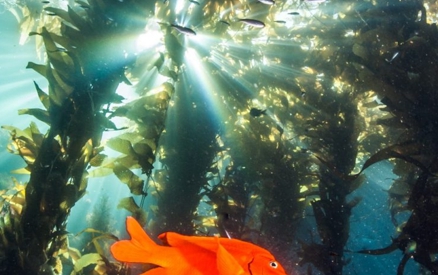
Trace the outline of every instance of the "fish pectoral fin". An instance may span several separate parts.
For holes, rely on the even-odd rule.
[[[110,247],[110,251],[115,259],[122,262],[139,263],[149,263],[148,258],[150,254],[145,250],[136,245],[131,241],[126,240],[122,240],[115,243]]]
[[[217,241],[218,245],[217,254],[217,268],[219,272],[219,275],[244,275],[245,273],[244,269],[242,267],[234,257],[220,244],[219,239]]]

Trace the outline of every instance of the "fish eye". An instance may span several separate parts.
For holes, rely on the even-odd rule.
[[[269,264],[270,267],[276,269],[278,267],[278,263],[275,261],[270,261]]]

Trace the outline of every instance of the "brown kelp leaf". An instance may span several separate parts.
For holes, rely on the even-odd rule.
[[[58,257],[57,257],[53,260],[55,261],[55,265],[54,265],[53,269],[56,275],[57,274],[63,274],[63,265],[61,259]]]
[[[118,241],[119,239],[115,235],[99,230],[92,228],[86,228],[75,235],[75,237],[79,236],[84,233],[87,233],[98,234],[102,236],[106,236],[107,238],[112,239]]]
[[[133,144],[140,142],[142,139],[143,141],[143,137],[136,132],[126,132],[118,136],[118,138],[130,141]]]
[[[73,23],[73,25],[81,31],[83,32],[87,32],[91,30],[91,29],[88,23],[81,17],[69,6],[68,7],[68,14]]]
[[[157,94],[162,93],[160,92],[165,92],[167,95],[168,96],[164,98],[167,100],[168,100],[173,96],[175,88],[174,85],[169,82],[164,82],[161,86],[157,88]],[[162,98],[161,94],[159,97]]]
[[[88,2],[79,0],[74,1],[81,7],[84,8],[90,8],[90,4],[89,6]]]
[[[118,157],[116,160],[113,161],[117,161],[117,163],[131,169],[141,168],[140,167],[137,157],[132,155],[127,155],[125,156]],[[107,166],[106,164],[105,166]],[[114,167],[114,164],[113,165]]]
[[[84,42],[85,36],[82,35],[82,32],[81,32],[74,27],[73,28],[70,24],[66,24],[62,22],[61,25],[61,31],[64,35],[64,36],[69,38],[72,41],[74,41],[79,44]]]
[[[127,155],[131,155],[133,152],[132,146],[130,141],[123,139],[119,137],[116,137],[109,139],[106,144],[108,147],[114,150]]]
[[[396,158],[401,159],[416,166],[422,170],[427,172],[427,168],[419,161],[412,156],[419,154],[422,147],[421,143],[414,141],[408,141],[403,143],[390,146],[379,151],[370,157],[364,164],[360,172],[354,175],[345,175],[341,173],[329,162],[315,153],[314,156],[334,172],[335,175],[344,180],[351,181],[357,179],[364,170],[374,164],[378,162],[392,158]]]
[[[36,147],[40,147],[43,141],[44,137],[44,136],[39,130],[37,126],[34,122],[31,122],[29,127],[28,128],[32,137],[33,142],[38,146]]]
[[[123,99],[124,101],[125,99],[126,98],[118,94],[112,94],[111,96],[111,100],[109,100],[113,103],[119,104],[123,103]]]
[[[88,163],[93,156],[94,151],[93,148],[93,140],[90,138],[84,145],[81,150],[81,154],[79,159],[76,161],[79,162]]]
[[[69,64],[62,63],[58,63],[58,65],[56,65],[56,70],[51,70],[53,76],[56,81],[57,85],[68,95],[74,90],[74,80],[70,77],[74,75],[73,73],[74,69],[73,67],[73,63]],[[52,62],[52,64],[56,64],[54,63]],[[63,68],[62,70],[59,68]]]
[[[30,175],[31,171],[30,167],[28,166],[29,167],[21,168],[10,171],[10,173],[15,174],[17,174]]]
[[[18,114],[21,115],[26,114],[34,116],[34,117],[43,122],[44,122],[49,125],[51,124],[51,121],[50,116],[48,111],[37,108],[31,108],[27,109],[22,109],[18,110]]]
[[[132,214],[142,226],[146,224],[146,212],[138,206],[133,197],[127,197],[122,199],[121,199],[117,207],[118,209],[122,208],[132,213]]]
[[[47,93],[46,93],[41,89],[40,88],[36,82],[34,80],[34,84],[38,94],[38,96],[41,102],[46,109],[47,110],[49,110],[50,106],[50,99]],[[43,66],[44,68],[44,75],[45,73],[45,66]],[[40,65],[34,64],[38,66]]]
[[[74,271],[76,272],[80,272],[84,268],[89,265],[98,263],[98,261],[102,260],[101,256],[97,253],[91,253],[83,255],[78,261],[77,260],[74,266]]]
[[[390,245],[384,248],[379,249],[363,250],[357,251],[357,253],[367,254],[374,255],[381,255],[388,254],[398,249],[398,243],[395,241],[393,241]]]
[[[154,151],[151,147],[150,145],[153,145],[155,148],[155,144],[148,143],[147,140],[144,140],[144,141],[134,144],[133,148],[135,152],[139,155],[146,157],[154,157]]]
[[[76,261],[80,259],[81,255],[80,251],[78,249],[71,247],[67,247],[67,251],[65,252],[63,256],[68,259],[69,257],[74,261]]]
[[[107,157],[107,155],[103,154],[99,154],[95,155],[90,161],[89,164],[94,167],[96,167],[101,166],[103,162]]]
[[[102,236],[98,236],[100,237],[96,237],[92,239],[92,242],[96,251],[99,255],[104,255],[104,251],[102,247],[101,246],[98,241]]]
[[[45,65],[37,64],[33,62],[28,62],[26,69],[32,69],[41,75],[45,78],[47,78],[47,69],[49,65]]]
[[[375,100],[371,100],[373,101],[363,103],[362,106],[366,108],[372,108],[383,107],[386,105],[380,104]]]
[[[176,63],[178,67],[182,65],[183,63],[185,49],[183,45],[179,42],[178,38],[169,31],[167,31],[167,32],[164,39],[166,49],[171,59]]]
[[[100,127],[101,127],[107,130],[109,129],[114,130],[119,130],[113,121],[112,121],[107,117],[104,115],[99,113],[99,114],[96,115],[96,120],[98,124],[99,122]]]
[[[51,36],[49,31],[44,27],[42,29],[41,35],[43,38],[45,47],[47,52],[49,56],[49,58],[52,53],[54,54],[50,57],[58,59],[60,61],[64,60],[63,59],[59,54],[64,52],[60,51],[60,50],[58,46],[53,40]]]
[[[38,153],[39,147],[42,141],[42,135],[34,123],[31,123],[31,126],[23,130],[10,126],[4,126],[2,127],[10,131],[12,137],[12,141],[7,148],[11,153],[20,155],[29,165],[33,164]]]
[[[129,102],[124,105],[117,108],[110,117],[111,118],[117,116],[127,117],[128,118],[132,120],[136,120],[146,115],[147,115],[146,108],[145,110],[145,106],[147,103],[147,98],[143,97],[136,100]]]
[[[78,199],[84,195],[88,184],[88,172],[86,171],[85,170],[82,176],[80,184],[78,190]]]
[[[55,43],[60,45],[60,46],[64,48],[68,51],[75,51],[75,49],[76,48],[72,47],[72,42],[68,37],[60,35],[58,35],[54,33],[50,33],[50,35],[52,39]]]
[[[54,70],[49,67],[47,71],[46,77],[49,83],[49,96],[51,100],[51,102],[55,103],[57,105],[61,106],[65,99],[67,98],[68,94],[65,90],[61,88],[61,87],[58,83],[54,75],[53,71]]]
[[[370,55],[368,48],[357,43],[355,43],[352,48],[352,50],[355,55],[360,57],[365,60],[369,60],[368,59]]]
[[[69,13],[63,9],[52,7],[46,7],[43,9],[47,12],[53,13],[60,17],[60,18],[74,26],[74,22],[73,21],[70,17]]]
[[[394,180],[388,191],[391,195],[400,196],[408,196],[411,192],[411,186],[404,180]]]
[[[428,169],[420,162],[411,156],[416,155],[421,151],[422,144],[418,142],[414,141],[408,141],[403,143],[390,146],[377,152],[377,153],[371,156],[364,164],[361,170],[358,174],[349,176],[352,180],[353,179],[357,178],[365,169],[374,164],[380,161],[385,160],[392,158],[396,158],[401,159],[409,163],[413,164],[424,171]]]
[[[164,67],[163,70],[159,71],[160,74],[164,76],[170,77],[173,81],[177,81],[178,79],[178,75],[175,71],[168,68],[169,67]]]
[[[113,170],[112,168],[104,167],[101,167],[94,169],[89,172],[89,177],[105,177],[110,175],[113,174]]]
[[[53,39],[51,33],[47,29],[43,27],[41,33],[48,58],[54,69],[52,73],[55,77],[58,83],[65,89],[67,88],[63,87],[68,84],[73,85],[73,81],[69,80],[71,76],[75,74],[75,65],[72,58],[72,55],[67,52],[64,48],[59,48]]]
[[[132,194],[137,195],[143,195],[143,191],[144,181],[137,176],[131,170],[124,166],[117,163],[113,169],[114,174],[119,178],[119,180],[128,185],[129,188]]]
[[[134,212],[138,211],[139,207],[134,200],[133,197],[127,197],[120,200],[118,205],[117,207],[118,209],[122,208],[127,210],[128,211],[132,213],[136,213]]]
[[[10,132],[11,136],[12,134],[14,138],[17,138],[24,137],[30,140],[32,139],[32,136],[30,132],[25,130],[27,130],[28,129],[22,130],[14,126],[4,125],[3,125],[0,127]]]

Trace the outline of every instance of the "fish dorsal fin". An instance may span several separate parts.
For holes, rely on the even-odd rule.
[[[253,257],[251,252],[252,244],[235,239],[231,239],[214,237],[185,236],[173,232],[168,232],[160,235],[159,238],[167,245],[178,248],[184,247],[186,249],[189,247],[194,250],[204,249],[215,255],[215,261],[220,275],[235,275],[246,274],[244,269],[240,263],[246,266],[252,261]]]
[[[214,252],[217,250],[217,246],[215,238],[211,237],[188,236],[183,235],[173,232],[167,232],[159,235],[158,238],[165,244],[172,247],[181,247],[189,245],[197,246],[204,249]]]
[[[242,267],[238,262],[220,243],[219,238],[215,238],[217,239],[217,266],[219,273],[219,275],[244,275],[245,273],[244,269]]]
[[[243,269],[244,274],[250,274],[249,267],[256,257],[262,257],[268,259],[274,259],[274,256],[267,250],[252,243],[235,239],[212,237],[186,236],[171,232],[167,232],[160,235],[159,237],[165,244],[178,249],[187,248],[193,249],[193,251],[199,250],[201,248],[205,250],[204,254],[214,254],[213,264],[216,263],[219,269],[220,265],[218,261],[223,262],[229,261],[234,262],[228,258],[232,257],[235,262],[241,267],[237,270]],[[227,274],[225,269],[221,271],[220,275]],[[222,248],[219,252],[218,242]],[[222,257],[217,256],[220,251]],[[185,257],[190,253],[184,253]],[[204,273],[208,275],[212,273]],[[233,275],[238,274],[233,272]]]
[[[207,250],[217,253],[217,240],[219,240],[221,245],[227,251],[236,258],[238,262],[243,262],[247,264],[253,259],[253,255],[259,254],[261,255],[265,255],[268,257],[273,257],[270,252],[263,248],[248,242],[234,239],[211,237],[187,236],[181,235],[177,233],[171,232],[160,234],[158,238],[164,242],[167,245],[174,247],[180,247],[185,246],[189,243],[195,246],[201,247]]]

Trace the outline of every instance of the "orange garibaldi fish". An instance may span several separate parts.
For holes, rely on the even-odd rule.
[[[131,237],[131,240],[122,240],[115,243],[111,246],[111,252],[115,259],[122,262],[137,263],[147,263],[157,265],[158,267],[141,274],[144,275],[285,275],[286,273],[283,268],[269,251],[253,244],[235,239],[215,237],[186,236],[171,232],[161,233],[158,238],[162,241],[164,245],[158,245],[149,237],[136,220],[132,217],[127,217],[126,224],[127,230]]]

